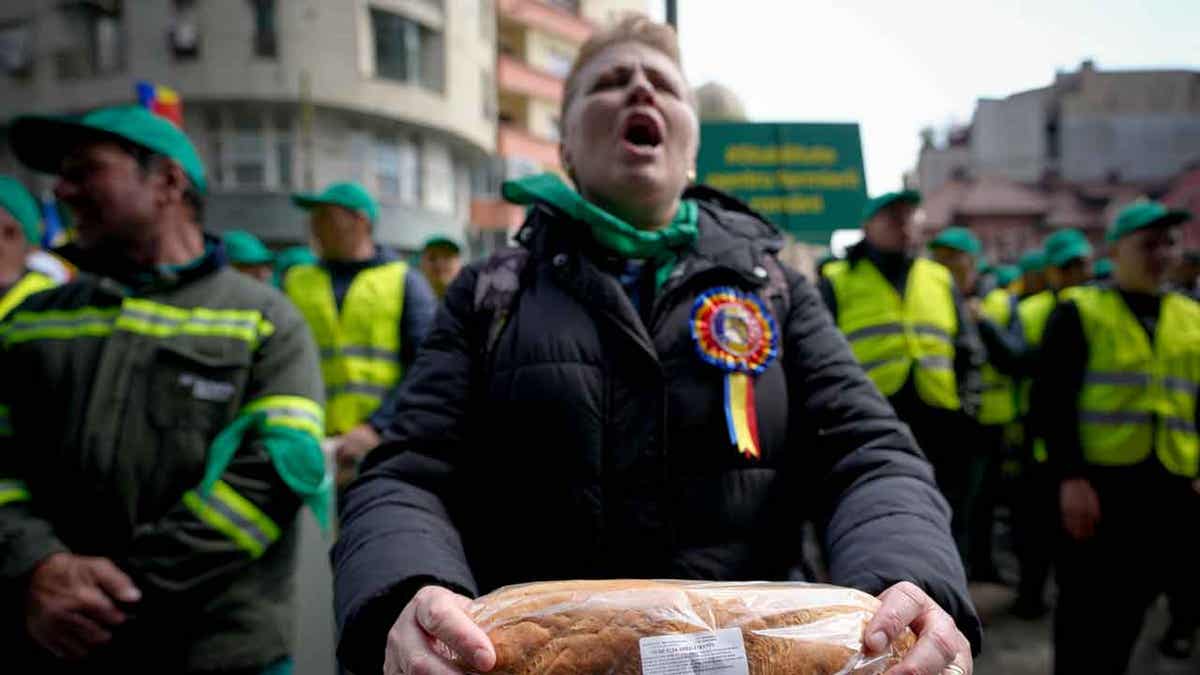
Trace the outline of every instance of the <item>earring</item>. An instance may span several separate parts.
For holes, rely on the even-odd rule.
[[[686,176],[689,183],[695,183],[697,178],[696,168],[692,167],[687,171]]]

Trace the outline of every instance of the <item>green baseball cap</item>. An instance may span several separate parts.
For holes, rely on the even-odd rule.
[[[13,122],[10,131],[10,143],[18,160],[32,169],[54,174],[59,172],[64,157],[82,142],[114,137],[163,155],[179,163],[197,191],[203,194],[207,186],[204,166],[194,146],[184,132],[167,119],[140,106],[129,105],[96,109],[79,116],[52,116],[30,115],[17,117]]]
[[[1107,231],[1106,238],[1109,242],[1115,241],[1135,231],[1151,227],[1165,227],[1180,224],[1191,219],[1193,214],[1184,210],[1173,210],[1156,201],[1138,201],[1126,207],[1120,211]]]
[[[979,256],[982,252],[982,246],[978,238],[966,228],[957,226],[944,229],[929,243],[929,248],[942,247],[967,253],[973,256]]]
[[[252,233],[242,230],[229,230],[221,234],[225,250],[230,262],[237,264],[250,265],[260,265],[271,264],[274,260],[274,254]]]
[[[916,205],[920,203],[922,198],[920,192],[915,190],[905,190],[903,191],[885,193],[867,201],[863,209],[862,221],[866,222],[876,215],[881,210],[895,203],[903,203]]]
[[[1114,265],[1111,259],[1107,258],[1102,258],[1095,261],[1093,265],[1093,277],[1097,279],[1107,278],[1112,276],[1114,269]]]
[[[438,246],[442,246],[454,249],[457,252],[461,252],[463,247],[461,243],[451,236],[445,235],[434,235],[429,238],[422,244],[421,249],[423,251],[431,247]]]
[[[1028,251],[1019,258],[1017,265],[1022,274],[1032,272],[1042,271],[1046,265],[1046,261],[1044,253],[1040,250]]]
[[[293,193],[292,202],[297,206],[306,210],[312,209],[322,205],[335,205],[365,214],[372,223],[378,222],[378,204],[365,187],[355,181],[331,183],[322,193]]]
[[[1044,243],[1044,252],[1047,265],[1057,268],[1064,267],[1074,260],[1091,256],[1093,252],[1092,246],[1085,236],[1080,231],[1073,229],[1065,229],[1052,233]]]
[[[995,273],[997,286],[1006,287],[1013,283],[1018,278],[1021,276],[1021,267],[1014,265],[1006,265],[997,267]]]
[[[21,182],[12,177],[0,175],[0,209],[7,211],[20,225],[27,242],[36,246],[39,242],[42,231],[42,222],[39,205],[34,197],[24,186]]]
[[[319,261],[316,255],[306,246],[294,246],[285,249],[276,254],[274,261],[274,282],[277,287],[282,287],[283,277],[290,268],[300,265],[316,265]]]

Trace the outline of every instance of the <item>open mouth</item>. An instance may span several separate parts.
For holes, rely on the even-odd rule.
[[[626,120],[623,136],[624,140],[635,146],[649,148],[658,147],[662,142],[662,132],[657,121],[649,115],[642,113],[632,113]]]

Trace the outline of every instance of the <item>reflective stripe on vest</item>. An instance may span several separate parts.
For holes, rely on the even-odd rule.
[[[869,260],[861,259],[852,264],[844,260],[827,265],[827,274],[836,296],[839,327],[845,334],[857,359],[885,396],[896,394],[912,372],[918,394],[925,403],[933,407],[955,410],[961,408],[954,371],[954,338],[958,330],[950,272],[942,266],[926,259],[915,260],[909,272],[903,299]]]
[[[1017,416],[1016,387],[1012,378],[1001,373],[989,363],[985,363],[981,371],[983,387],[979,420],[982,425],[1002,425],[1013,421]],[[1001,330],[1007,332],[1013,319],[1012,295],[1003,289],[994,289],[982,301],[982,310],[985,316],[998,326]]]
[[[1093,287],[1076,291],[1071,300],[1077,305],[1088,348],[1087,370],[1079,399],[1080,440],[1086,462],[1097,465],[1124,466],[1140,463],[1154,453],[1166,469],[1177,475],[1193,478],[1200,473],[1200,440],[1197,436],[1195,414],[1200,378],[1200,304],[1180,295],[1170,293],[1163,298],[1153,344],[1117,290]]]
[[[280,527],[256,506],[223,481],[217,480],[209,494],[202,494],[197,491],[189,491],[184,494],[183,502],[196,517],[232,541],[252,558],[261,557],[268,547],[280,537]]]
[[[20,278],[0,299],[0,318],[4,317],[32,294],[58,286],[56,281],[45,275],[38,272],[30,271]]]
[[[325,419],[327,434],[334,435],[344,433],[366,420],[380,405],[402,377],[400,327],[408,265],[402,262],[391,262],[358,272],[350,285],[339,313],[336,306],[331,279],[327,271],[318,266],[304,265],[292,267],[285,280],[285,290],[304,316],[312,331],[321,355],[321,364],[327,399]]]
[[[275,331],[274,325],[257,310],[172,306],[141,298],[125,298],[120,307],[84,307],[70,310],[18,311],[13,314],[0,335],[7,344],[44,340],[67,340],[85,338],[107,337],[117,330],[167,340],[180,336],[238,340],[246,342],[253,350]]]

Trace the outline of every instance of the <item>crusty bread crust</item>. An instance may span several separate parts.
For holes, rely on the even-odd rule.
[[[627,580],[538,583],[504,588],[479,600],[471,607],[472,618],[486,631],[496,648],[498,658],[495,675],[642,675],[639,642],[642,638],[740,627],[751,675],[882,673],[909,649],[916,638],[908,632],[886,656],[868,659],[861,654],[861,640],[864,627],[879,605],[878,599],[848,588],[807,584],[759,583],[715,583]]]

